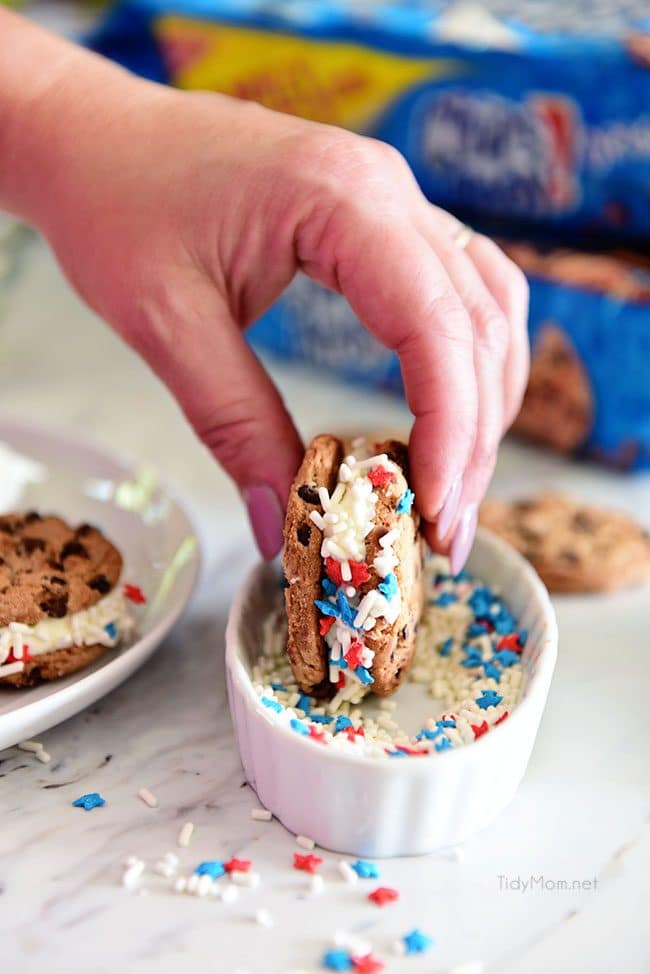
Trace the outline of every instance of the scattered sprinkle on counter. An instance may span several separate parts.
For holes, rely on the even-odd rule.
[[[194,827],[193,823],[188,821],[182,827],[179,833],[177,841],[178,846],[184,848],[188,847],[190,843],[194,831]]]
[[[252,820],[261,821],[267,822],[270,821],[272,817],[272,813],[268,810],[264,808],[255,808],[251,810],[250,816]]]
[[[299,853],[294,853],[293,860],[293,868],[297,870],[301,870],[311,874],[315,873],[320,865],[322,864],[323,860],[320,856],[312,854],[303,855]]]
[[[144,804],[151,808],[158,808],[158,799],[148,788],[144,787],[138,791],[138,797],[142,800]]]
[[[374,862],[359,859],[350,864],[351,867],[360,878],[379,878],[379,871],[377,866]]]
[[[97,807],[100,807],[106,804],[106,800],[97,792],[93,792],[82,795],[73,801],[71,805],[87,810],[91,810]]]
[[[390,887],[378,887],[375,890],[368,894],[368,899],[380,907],[384,906],[399,899],[399,895],[398,891]]]
[[[416,928],[402,938],[405,952],[408,955],[425,953],[432,947],[434,942],[432,938]]]

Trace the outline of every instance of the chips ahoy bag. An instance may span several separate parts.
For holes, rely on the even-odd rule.
[[[483,8],[445,2],[339,2],[320,0],[122,0],[90,42],[91,46],[140,72],[181,87],[214,90],[257,101],[272,108],[353,129],[390,142],[404,154],[428,197],[471,218],[474,213],[528,224],[531,228],[587,234],[610,232],[628,238],[650,236],[650,10],[647,0],[618,4],[612,0],[564,3],[559,0],[489,0]]]

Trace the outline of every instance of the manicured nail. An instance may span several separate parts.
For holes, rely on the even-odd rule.
[[[281,549],[283,542],[283,533],[284,515],[282,507],[276,494],[268,485],[256,485],[243,489],[243,495],[253,532],[259,549],[264,559],[271,560]]]
[[[459,474],[455,478],[447,494],[438,516],[436,530],[438,540],[442,541],[447,535],[456,515],[462,491],[462,478]]]
[[[458,574],[464,566],[471,549],[475,536],[477,524],[477,504],[468,504],[462,512],[459,523],[454,534],[451,547],[450,562],[451,571],[454,576]]]

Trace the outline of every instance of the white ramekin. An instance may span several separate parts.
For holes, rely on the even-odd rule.
[[[245,774],[261,801],[292,833],[310,835],[322,848],[360,856],[376,857],[421,854],[456,844],[489,824],[512,799],[527,767],[547,695],[557,655],[557,629],[554,612],[544,585],[527,562],[509,546],[488,532],[480,529],[468,566],[473,574],[500,591],[519,623],[529,633],[522,659],[526,677],[520,702],[508,719],[472,744],[425,758],[379,759],[321,747],[274,720],[255,693],[250,677],[251,665],[260,651],[262,622],[278,592],[278,567],[261,564],[255,567],[237,594],[230,612],[226,634],[226,668],[230,706]]]

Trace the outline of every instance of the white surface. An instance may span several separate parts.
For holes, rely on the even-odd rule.
[[[1,496],[0,511],[36,509],[44,513],[55,512],[74,524],[86,522],[97,525],[118,547],[124,559],[122,581],[140,586],[148,599],[145,607],[130,606],[137,629],[121,648],[106,651],[94,664],[63,679],[18,693],[5,687],[0,690],[0,748],[6,748],[38,734],[85,709],[133,674],[152,654],[187,606],[198,571],[199,556],[192,528],[181,508],[158,486],[133,510],[124,506],[124,499],[131,504],[132,484],[137,481],[137,469],[73,436],[65,437],[33,425],[0,421],[0,463],[3,485],[11,484],[11,497]]]
[[[249,811],[259,803],[243,781],[226,705],[223,669],[223,632],[228,602],[255,555],[235,491],[195,441],[168,394],[128,350],[78,304],[43,251],[33,251],[0,328],[0,406],[6,414],[58,423],[155,463],[184,500],[200,536],[205,559],[200,586],[187,617],[140,672],[99,704],[43,736],[53,761],[46,766],[21,751],[5,752],[0,765],[0,852],[2,959],[6,971],[165,974],[201,969],[211,974],[315,972],[320,955],[336,929],[352,930],[373,942],[395,974],[435,974],[464,961],[483,960],[488,974],[607,974],[619,970],[637,974],[648,971],[650,932],[646,916],[648,859],[650,855],[647,690],[650,673],[648,589],[599,598],[557,598],[560,644],[558,664],[530,765],[515,800],[492,826],[465,844],[463,862],[440,855],[392,861],[382,865],[382,882],[400,889],[402,901],[381,911],[364,903],[363,886],[347,887],[329,854],[322,871],[327,886],[318,897],[301,898],[309,877],[288,868],[295,844],[279,824],[251,821]],[[153,864],[174,847],[181,825],[189,819],[197,826],[190,847],[177,850],[184,871],[202,859],[234,853],[252,858],[263,883],[231,904],[170,894],[162,877],[151,879],[151,895],[143,898],[121,887],[124,858],[133,854]],[[493,491],[517,493],[551,485],[620,506],[650,524],[649,478],[630,479],[508,444],[501,453]],[[405,409],[395,402],[274,370],[306,434],[328,425],[349,428],[406,422]],[[499,876],[528,878],[532,874],[552,880],[597,878],[597,890],[519,892],[500,888]],[[424,958],[390,958],[390,943],[417,924],[437,938],[437,946]],[[81,793],[94,790],[105,794],[107,806],[87,813],[69,805]],[[259,929],[252,918],[259,907],[272,911],[274,930]],[[136,796],[143,785],[158,795],[159,809],[148,809]]]
[[[481,530],[467,566],[479,578],[508,595],[508,606],[529,634],[522,657],[525,679],[520,702],[506,721],[473,744],[427,758],[394,760],[363,757],[318,745],[279,723],[261,703],[250,677],[263,642],[262,620],[277,606],[278,571],[262,563],[253,570],[237,594],[230,612],[226,634],[226,674],[233,721],[246,776],[262,803],[295,835],[307,833],[323,848],[366,858],[421,854],[455,846],[490,824],[512,799],[526,770],[545,703],[557,656],[557,624],[545,587],[524,559],[493,535]],[[431,700],[421,688],[405,685],[391,698],[397,707],[391,715],[400,727],[419,726],[431,711]]]

